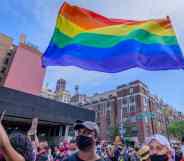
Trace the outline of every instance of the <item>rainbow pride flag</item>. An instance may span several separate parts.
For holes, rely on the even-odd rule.
[[[89,70],[93,70],[111,73],[118,72],[132,68],[137,67],[148,70],[184,69],[184,57],[177,41],[175,33],[170,22],[169,18],[138,21],[119,19],[110,19],[89,10],[77,6],[73,6],[65,2],[60,9],[57,19],[55,30],[49,45],[46,51],[43,55],[42,60],[43,66],[77,66]]]

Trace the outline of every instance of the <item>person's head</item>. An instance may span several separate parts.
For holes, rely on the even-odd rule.
[[[184,143],[184,136],[183,136],[181,141],[182,143],[183,145]]]
[[[25,161],[34,161],[36,159],[36,155],[33,150],[33,147],[31,142],[27,136],[21,133],[17,132],[16,133],[12,133],[10,136],[10,142],[14,149],[20,154],[24,157]]]
[[[140,148],[141,147],[137,144],[135,144],[134,148],[136,152],[138,152]]]
[[[88,151],[95,150],[97,138],[99,133],[99,129],[96,123],[94,122],[88,121],[84,121],[86,122],[79,123],[75,125],[74,129],[76,130],[77,134],[76,143],[80,151]]]
[[[115,145],[121,145],[122,143],[120,136],[116,136],[115,139],[116,140],[112,143]]]
[[[71,140],[69,145],[69,149],[72,151],[78,150],[77,149],[76,141],[75,140]]]
[[[68,145],[68,141],[69,140],[65,139],[63,141],[63,146],[67,146]]]
[[[60,153],[59,146],[55,146],[54,149],[54,153],[55,155],[59,155]]]
[[[49,146],[47,141],[45,140],[41,140],[43,141],[40,141],[38,149],[39,149],[39,152],[48,152]]]
[[[149,146],[145,145],[143,147],[139,149],[137,153],[140,159],[140,161],[150,161],[150,150]]]
[[[151,161],[168,161],[172,156],[172,150],[169,142],[167,138],[164,136],[157,134],[153,136],[148,140],[148,145],[150,149],[150,155]]]
[[[182,152],[180,151],[176,151],[175,156],[175,161],[181,161],[183,156]]]
[[[58,151],[59,150],[59,146],[55,146],[54,149],[54,151]]]

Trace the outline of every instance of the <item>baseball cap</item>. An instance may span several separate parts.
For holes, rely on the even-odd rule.
[[[78,130],[82,128],[86,128],[90,130],[95,131],[97,136],[99,135],[99,129],[98,125],[94,122],[90,121],[83,121],[85,122],[77,123],[76,124],[74,127],[74,130]]]

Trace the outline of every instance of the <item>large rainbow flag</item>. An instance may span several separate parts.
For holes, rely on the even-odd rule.
[[[177,41],[175,33],[170,22],[169,18],[138,21],[119,19],[110,19],[89,10],[77,6],[73,6],[65,2],[62,6],[59,12],[54,33],[47,49],[42,58],[43,66],[77,66],[89,70],[93,70],[112,73],[114,72],[118,72],[135,67],[142,68],[148,70],[184,69],[184,57]]]

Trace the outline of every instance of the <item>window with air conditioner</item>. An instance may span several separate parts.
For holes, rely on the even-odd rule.
[[[9,58],[6,58],[4,62],[5,65],[8,65],[9,61]]]
[[[6,68],[4,66],[1,71],[2,75],[3,74],[6,72]]]

